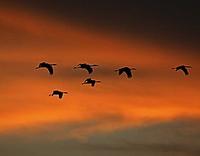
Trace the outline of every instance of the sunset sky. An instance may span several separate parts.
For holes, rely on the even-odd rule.
[[[175,1],[171,2],[147,1],[138,2],[134,1],[107,0],[77,0],[65,1],[59,0],[55,1],[23,0],[19,1],[11,0],[7,2],[0,2],[0,87],[1,91],[0,100],[0,156],[83,156],[100,156],[104,155],[117,156],[131,155],[144,156],[198,156],[200,151],[200,43],[200,16],[199,5],[191,1],[179,3]],[[132,79],[127,79],[125,75],[118,76],[113,70],[125,66],[136,67]],[[100,65],[94,69],[94,73],[90,75],[84,70],[74,70],[73,67],[81,62]],[[39,63],[44,61],[57,64],[54,75],[49,75],[46,69],[34,70]],[[191,65],[190,76],[185,76],[181,71],[177,72],[170,68],[183,64]],[[80,85],[89,76],[102,82],[94,87]],[[48,96],[55,88],[69,93],[62,99]]]

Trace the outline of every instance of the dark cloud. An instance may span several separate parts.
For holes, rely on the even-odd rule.
[[[178,44],[192,45],[198,48],[199,44],[198,44],[200,33],[200,25],[199,18],[200,14],[198,2],[193,1],[187,2],[174,1],[172,2],[169,1],[163,2],[157,0],[151,1],[133,1],[125,0],[127,1],[117,0],[96,0],[98,1],[89,0],[81,1],[83,0],[66,1],[62,0],[54,1],[41,1],[37,0],[23,1],[17,2],[13,0],[8,2],[13,5],[23,6],[27,8],[42,12],[49,15],[53,17],[57,17],[61,19],[69,19],[78,23],[82,25],[85,25],[89,28],[96,28],[100,31],[111,31],[128,35],[134,37],[136,36],[155,41],[160,42],[168,42]]]
[[[200,143],[199,142],[200,133],[199,120],[192,119],[186,120],[176,120],[174,121],[150,125],[147,125],[143,127],[137,127],[105,134],[96,134],[89,137],[87,141],[80,141],[72,139],[68,139],[54,140],[51,139],[52,135],[49,131],[45,131],[45,133],[49,133],[48,138],[46,138],[46,134],[40,133],[34,136],[34,139],[30,139],[30,137],[10,136],[1,136],[0,146],[0,150],[2,155],[14,155],[18,156],[33,155],[42,156],[46,155],[51,156],[55,155],[59,156],[63,156],[67,154],[80,156],[78,155],[115,155],[120,156],[130,154],[136,154],[139,156],[166,156],[170,155],[183,156],[191,155],[194,156],[198,156],[200,151],[199,150]],[[62,133],[64,133],[64,128],[67,133],[71,126],[62,124],[63,129]],[[90,122],[78,126],[78,127],[92,125],[99,122]],[[52,131],[57,131],[58,125],[54,125]],[[109,119],[113,120],[112,117]],[[74,125],[73,128],[77,127]],[[60,134],[61,131],[57,132]]]

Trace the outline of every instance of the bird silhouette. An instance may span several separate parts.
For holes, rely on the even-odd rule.
[[[82,85],[85,84],[91,84],[92,87],[94,87],[96,83],[100,83],[101,81],[94,80],[90,78],[87,78],[82,84]]]
[[[132,70],[137,70],[134,68],[124,67],[116,70],[115,71],[119,73],[120,76],[122,73],[126,73],[127,77],[130,78],[132,77]]]
[[[189,72],[187,68],[193,68],[190,66],[185,65],[182,65],[178,66],[174,68],[171,68],[177,70],[175,71],[182,70],[183,71],[185,75],[189,75]]]
[[[41,62],[43,63],[40,63],[38,67],[34,68],[36,69],[43,68],[47,68],[49,72],[50,75],[54,74],[53,73],[53,66],[57,65],[55,64],[50,64],[45,62]]]
[[[63,94],[68,94],[68,92],[58,91],[60,90],[54,90],[51,95],[50,93],[49,96],[51,96],[58,95],[60,99],[63,97]]]
[[[79,68],[86,69],[90,75],[93,71],[93,68],[91,67],[97,66],[99,65],[90,65],[85,63],[83,64],[79,64],[75,67],[73,68],[75,69]]]

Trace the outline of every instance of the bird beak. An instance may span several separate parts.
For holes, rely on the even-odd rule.
[[[37,67],[34,69],[39,69],[41,67]]]
[[[136,68],[132,68],[132,70],[136,70]]]
[[[49,94],[49,96],[52,96],[52,94]]]

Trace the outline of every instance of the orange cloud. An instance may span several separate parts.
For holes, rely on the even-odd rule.
[[[85,127],[75,130],[71,134],[76,135],[83,130],[85,134],[95,133],[97,131],[110,131],[117,129],[153,121],[171,120],[177,117],[184,116],[199,117],[200,113],[198,108],[199,100],[199,87],[198,82],[200,75],[198,68],[193,68],[191,77],[186,77],[169,69],[174,65],[186,62],[195,66],[199,65],[197,58],[185,54],[181,56],[179,55],[184,48],[177,50],[172,56],[169,49],[155,45],[151,45],[147,42],[135,39],[120,39],[113,35],[101,34],[98,32],[90,31],[85,28],[75,26],[69,23],[59,21],[54,19],[29,12],[10,9],[2,9],[0,15],[0,26],[5,26],[8,32],[14,30],[18,33],[12,34],[16,41],[10,41],[8,36],[7,42],[4,45],[0,54],[0,61],[5,62],[7,65],[3,68],[0,76],[4,76],[5,82],[0,87],[4,92],[0,98],[1,103],[0,108],[1,117],[0,122],[0,132],[7,132],[24,126],[29,127],[33,125],[40,125],[59,122],[74,123],[81,123],[102,118],[105,122],[98,123],[91,126]],[[135,66],[137,70],[132,80],[128,80],[122,76],[120,77],[114,73],[108,77],[107,74],[92,75],[103,82],[94,88],[87,86],[81,86],[80,84],[87,75],[81,70],[76,71],[60,70],[61,66],[70,67],[81,62],[96,62],[101,65],[96,71],[100,71],[109,66],[110,71],[121,66],[126,65]],[[58,63],[55,76],[50,77],[45,70],[35,71],[33,69],[36,64],[43,60]],[[62,101],[54,97],[48,97],[48,94],[55,88],[66,90],[70,92]],[[67,76],[59,77],[60,74],[65,75],[64,72],[75,72],[80,74],[80,78],[68,77]],[[115,120],[109,120],[106,123],[106,117],[112,115],[119,117]]]

